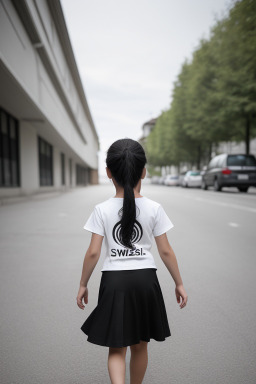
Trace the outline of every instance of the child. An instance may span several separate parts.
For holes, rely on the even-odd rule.
[[[125,383],[125,358],[128,345],[131,350],[130,373],[130,384],[141,384],[148,364],[147,344],[150,340],[163,341],[171,334],[169,327],[163,296],[156,272],[157,268],[150,250],[154,236],[160,256],[176,284],[175,293],[178,304],[182,300],[179,308],[185,308],[188,298],[179,271],[176,257],[167,239],[166,232],[174,226],[160,204],[144,196],[140,196],[141,181],[146,175],[146,158],[144,150],[138,142],[131,139],[126,138],[115,141],[107,151],[106,167],[107,175],[113,182],[116,189],[116,196],[112,197],[101,203],[96,205],[83,228],[92,232],[91,242],[84,258],[83,268],[77,300],[77,306],[83,310],[88,301],[88,291],[87,284],[100,256],[103,237],[105,240],[106,250],[98,296],[98,304],[80,328],[88,336],[87,340],[92,343],[109,347],[108,362],[108,369],[111,383]]]

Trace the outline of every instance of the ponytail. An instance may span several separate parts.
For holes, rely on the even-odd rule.
[[[122,241],[123,244],[130,248],[134,248],[134,247],[131,242],[134,224],[136,219],[136,208],[133,188],[131,186],[128,182],[124,186],[124,194],[123,209],[123,213],[121,221],[121,228],[120,232]]]
[[[134,193],[133,189],[139,181],[146,163],[146,156],[143,147],[138,142],[131,139],[120,139],[113,143],[108,150],[107,155],[106,163],[117,183],[124,188],[124,195],[123,206],[119,213],[122,214],[120,225],[121,226],[120,231],[121,243],[128,248],[134,249],[134,246],[132,242],[135,220],[136,220],[136,207]]]

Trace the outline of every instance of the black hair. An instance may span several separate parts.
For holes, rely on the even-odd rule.
[[[124,193],[123,206],[121,210],[122,214],[120,225],[120,235],[122,244],[128,248],[134,249],[132,242],[133,231],[136,218],[136,206],[133,188],[137,185],[142,175],[143,170],[147,161],[144,149],[137,141],[127,138],[123,139],[119,139],[112,144],[107,151],[106,164],[118,185],[124,188]]]

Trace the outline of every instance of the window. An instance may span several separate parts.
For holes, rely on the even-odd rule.
[[[61,153],[61,175],[62,185],[65,185],[65,157],[64,153]]]
[[[20,186],[19,163],[19,148],[18,141],[19,143],[18,134],[18,121],[4,110],[0,109],[0,187],[16,187]]]
[[[53,185],[53,150],[52,145],[51,145],[46,141],[40,137],[38,137],[39,159],[39,166],[40,182],[40,186],[48,186]]]
[[[216,168],[217,166],[217,162],[218,164],[219,157],[214,157],[211,162],[211,168]]]
[[[76,164],[76,184],[79,185],[85,185],[87,184],[88,172],[87,168],[84,167],[78,164]]]
[[[69,159],[69,171],[70,181],[70,185],[72,185],[72,159]]]
[[[256,160],[254,156],[252,155],[229,155],[227,159],[227,166],[256,166]]]
[[[218,157],[218,159],[216,167],[218,168],[222,168],[224,165],[225,156],[222,155]]]

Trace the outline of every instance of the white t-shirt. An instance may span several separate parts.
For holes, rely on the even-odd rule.
[[[112,197],[101,203],[96,205],[94,209],[83,228],[91,232],[104,236],[105,256],[104,262],[101,271],[114,270],[123,270],[149,268],[153,268],[157,269],[152,253],[150,251],[152,244],[153,238],[163,234],[174,226],[164,210],[161,204],[144,196],[139,198],[135,198],[136,210],[136,221],[134,227],[132,242],[137,249],[133,251],[120,243],[120,217],[117,213],[123,205],[123,198]]]

